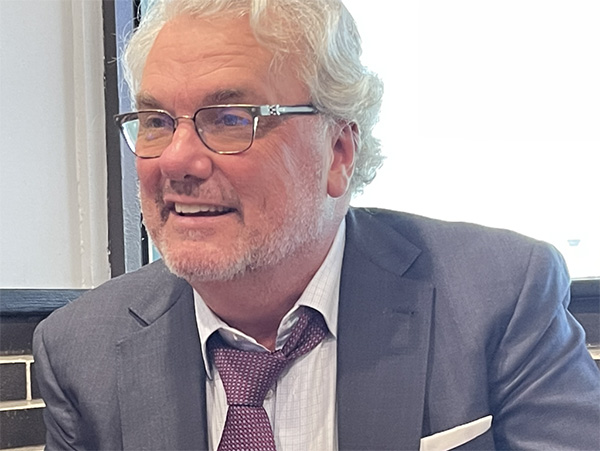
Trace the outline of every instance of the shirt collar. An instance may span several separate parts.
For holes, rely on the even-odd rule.
[[[333,337],[337,339],[337,327],[341,270],[345,244],[345,232],[346,226],[344,217],[339,227],[333,243],[325,259],[315,275],[311,280],[301,296],[292,308],[284,317],[279,326],[276,342],[276,349],[283,347],[298,317],[298,308],[303,305],[312,308],[322,313],[329,330]],[[200,294],[194,289],[194,299],[196,320],[201,343],[201,349],[207,375],[212,380],[212,369],[208,356],[206,343],[208,339],[215,331],[219,332],[224,340],[234,347],[247,350],[267,350],[251,337],[236,329],[229,326],[208,308]]]

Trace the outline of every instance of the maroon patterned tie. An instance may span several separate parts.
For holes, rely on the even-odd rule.
[[[217,451],[276,451],[273,433],[263,404],[265,396],[283,370],[290,362],[314,348],[327,335],[327,327],[321,314],[312,309],[304,308],[283,348],[274,352],[265,352],[245,351],[229,347],[218,334],[213,334],[208,342],[209,351],[222,379],[229,407],[221,439]]]

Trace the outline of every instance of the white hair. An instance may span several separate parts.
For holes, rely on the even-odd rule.
[[[299,80],[305,83],[311,94],[312,104],[322,113],[334,120],[343,120],[357,124],[359,132],[354,172],[350,187],[352,193],[358,193],[373,179],[383,160],[379,140],[372,135],[372,131],[378,120],[383,92],[383,85],[380,79],[361,64],[361,40],[354,20],[340,0],[156,0],[151,1],[139,27],[130,40],[124,52],[125,77],[132,93],[138,92],[146,58],[161,28],[170,20],[181,15],[204,17],[226,14],[237,16],[248,16],[251,27],[258,42],[274,54],[274,63],[281,62],[291,55],[298,62],[297,67]]]

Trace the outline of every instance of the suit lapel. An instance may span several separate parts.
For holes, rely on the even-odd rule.
[[[433,287],[427,282],[412,280],[403,276],[421,252],[389,226],[363,212],[352,211],[347,217],[347,236],[342,275],[338,329],[338,433],[340,450],[359,449],[380,450],[399,449],[418,449],[422,429],[425,388],[433,298]]]
[[[169,283],[163,285],[153,297],[153,302],[141,301],[129,310],[142,328],[117,344],[118,368],[118,392],[123,434],[124,449],[207,449],[206,429],[205,374],[195,317],[191,287],[181,280],[172,276]]]

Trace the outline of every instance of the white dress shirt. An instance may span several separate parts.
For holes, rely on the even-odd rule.
[[[340,279],[345,239],[345,219],[341,224],[327,257],[294,306],[284,317],[279,327],[276,342],[276,349],[283,347],[297,319],[299,306],[307,306],[319,311],[323,316],[330,332],[322,342],[311,351],[295,360],[286,368],[273,388],[267,395],[264,404],[274,432],[275,442],[278,451],[337,450],[336,389],[337,351],[336,342]],[[207,376],[206,388],[207,404],[208,442],[210,451],[217,449],[226,418],[227,404],[225,392],[218,372],[207,357],[206,341],[215,330],[231,345],[240,349],[269,351],[251,337],[227,325],[208,308],[199,294],[194,290],[196,316]]]

